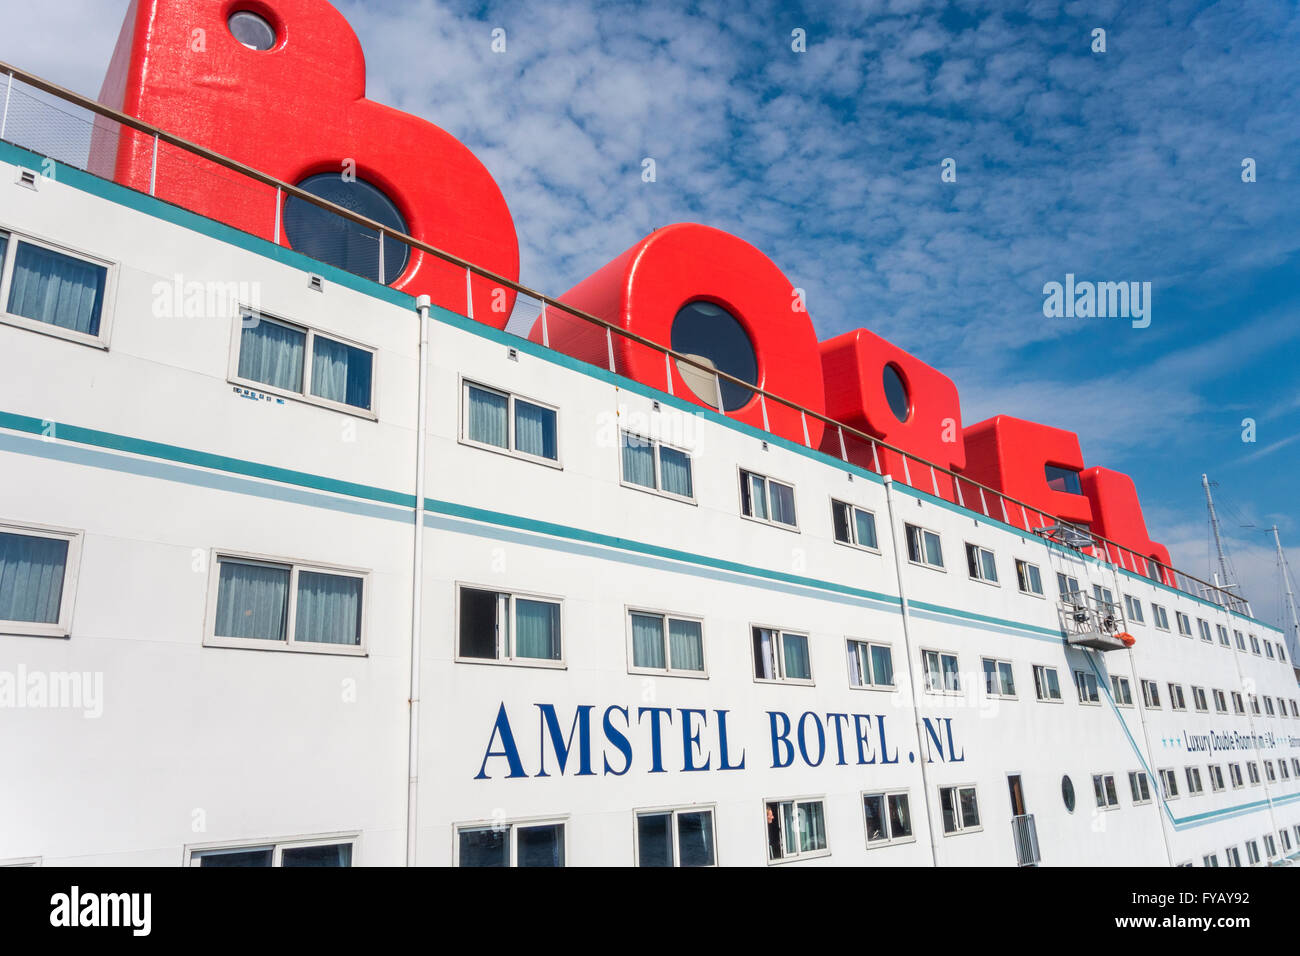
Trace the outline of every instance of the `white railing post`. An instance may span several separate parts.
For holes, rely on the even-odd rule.
[[[1022,514],[1022,518],[1024,522],[1026,531],[1030,530],[1030,525],[1027,513],[1022,503],[1020,507]]]
[[[987,518],[988,514],[987,502],[985,497],[983,488],[981,487],[977,490],[979,490],[981,505],[983,512]]]
[[[149,195],[156,196],[156,180],[158,156],[159,136],[155,133],[153,141]]]
[[[771,431],[767,409],[765,401],[765,395],[760,392],[760,404],[762,415],[763,425],[764,431]]]
[[[469,318],[474,319],[474,309],[472,285],[472,272],[467,266],[466,271],[467,316]]]
[[[612,334],[612,329],[607,325],[606,327],[607,351],[609,370],[612,373],[616,372],[616,368],[615,357]]]
[[[386,286],[385,275],[385,254],[384,243],[385,237],[384,233],[381,229],[378,234],[379,247],[378,252],[378,265],[379,283]]]
[[[274,240],[277,245],[281,243],[281,223],[282,189],[277,184],[276,189],[276,196],[274,220]]]
[[[541,313],[540,317],[541,323],[542,343],[544,347],[549,347],[549,336],[547,319],[546,302],[543,300],[541,304]]]
[[[811,447],[810,435],[805,411],[801,408],[800,412],[804,439],[806,447]]]
[[[963,494],[960,485],[960,479],[954,475],[953,482],[954,480],[954,487],[956,491],[957,502],[961,507],[965,507]]]
[[[909,486],[913,486],[910,474],[910,470],[907,453],[903,453],[902,457],[902,461],[905,479],[905,483]]]
[[[669,395],[674,395],[674,390],[672,372],[671,357],[666,350],[664,354],[666,381],[666,390]]]
[[[3,110],[3,114],[0,118],[0,139],[4,138],[7,127],[7,118],[9,110],[10,98],[14,79],[12,72],[8,72]]]
[[[839,443],[841,452],[842,460],[848,462],[847,450],[842,426],[837,425],[839,437]]]
[[[1005,497],[999,496],[999,500],[1002,512],[1004,524],[1010,524],[1008,513],[1006,507]]]
[[[932,487],[933,493],[936,498],[940,497],[940,496],[937,484],[937,479],[933,464],[929,468],[932,481]]]
[[[876,474],[883,474],[881,467],[876,442],[875,444],[874,439],[871,443],[871,448],[873,461]]]

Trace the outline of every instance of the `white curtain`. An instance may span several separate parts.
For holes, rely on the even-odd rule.
[[[359,646],[363,581],[359,578],[304,571],[300,571],[298,579],[297,602],[294,641]]]
[[[222,560],[220,567],[215,632],[216,636],[285,641],[286,635],[290,572],[288,568],[247,564]]]
[[[58,623],[68,551],[67,540],[6,533],[0,533],[0,621],[17,621],[39,623]]]
[[[312,364],[312,393],[326,399],[365,409],[370,408],[373,356],[369,352],[317,335],[314,340]]]
[[[651,488],[655,488],[654,457],[654,449],[650,442],[630,433],[622,432],[622,452],[623,476],[625,481]]]
[[[761,628],[753,628],[753,638],[756,676],[761,679],[775,679],[777,675],[775,671],[775,632]]]
[[[246,319],[241,334],[238,374],[241,378],[296,392],[302,391],[304,363],[305,332],[260,318],[253,320]]]
[[[469,385],[469,416],[468,427],[470,440],[503,448],[507,447],[507,412],[508,398]]]
[[[557,458],[555,416],[554,411],[516,399],[515,404],[515,446],[518,451],[553,460]]]
[[[23,242],[18,241],[8,307],[10,313],[59,327],[91,335],[98,335],[107,271],[104,267]]]
[[[696,621],[673,619],[669,618],[669,636],[671,659],[671,665],[674,669],[683,670],[703,671],[702,628],[700,622]]]
[[[690,456],[683,452],[660,445],[660,462],[662,490],[685,497],[693,497],[693,486]]]
[[[768,518],[766,483],[762,477],[745,472],[743,476],[746,483],[745,487],[748,491],[750,508],[749,513],[752,517],[764,519]]]
[[[799,847],[801,852],[809,852],[826,848],[826,841],[823,805],[819,801],[798,804],[800,829],[799,834]]]
[[[663,619],[657,616],[651,616],[633,613],[631,617],[633,644],[633,662],[636,667],[663,669],[666,665],[664,647]]]

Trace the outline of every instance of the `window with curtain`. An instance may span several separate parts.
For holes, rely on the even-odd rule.
[[[742,470],[740,474],[742,513],[746,516],[773,523],[797,527],[793,486],[750,472]]]
[[[701,621],[648,612],[634,611],[629,613],[632,639],[632,662],[634,668],[703,675],[704,667]]]
[[[459,593],[458,656],[467,659],[509,661],[562,661],[560,606],[558,602],[525,597],[493,590],[461,586]]]
[[[913,837],[910,815],[909,796],[907,792],[865,794],[863,798],[868,846],[911,841]]]
[[[655,461],[653,443],[623,430],[621,434],[623,477],[624,481],[649,488],[656,488]]]
[[[108,274],[106,266],[23,240],[0,234],[0,267],[4,263],[6,254],[12,255],[13,263],[5,310],[11,315],[90,337],[100,336]]]
[[[217,598],[212,638],[230,641],[280,642],[301,649],[333,650],[362,647],[364,577],[359,574],[342,574],[291,564],[281,564],[219,555],[217,574]]]
[[[499,390],[467,382],[463,386],[463,411],[462,434],[465,441],[504,450],[519,456],[558,462],[558,420],[556,409]]]
[[[840,543],[871,550],[878,550],[874,513],[844,502],[832,500],[833,531],[835,540]]]
[[[247,382],[368,411],[373,407],[374,351],[334,339],[307,327],[302,327],[263,315],[246,311],[242,314],[236,378]]]
[[[980,828],[980,821],[975,787],[970,786],[943,787],[939,790],[944,833],[947,835]]]
[[[0,621],[21,626],[7,630],[28,630],[20,625],[57,625],[60,621],[71,538],[29,534],[0,529]]]
[[[819,800],[794,800],[768,802],[765,808],[768,819],[769,835],[769,860],[795,859],[804,856],[824,853],[828,847],[825,828],[824,802]]]
[[[944,567],[940,539],[938,534],[911,524],[905,524],[905,533],[907,542],[909,561],[938,568]]]
[[[752,627],[752,646],[756,679],[765,680],[811,682],[811,667],[807,635],[760,627]]]
[[[693,499],[692,459],[689,453],[628,431],[620,431],[620,439],[622,480],[626,483],[688,499]]]
[[[933,692],[946,693],[960,693],[960,677],[957,658],[955,654],[928,650],[923,652],[923,662],[925,673],[926,689]]]

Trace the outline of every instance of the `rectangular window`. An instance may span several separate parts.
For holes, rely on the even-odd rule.
[[[1235,715],[1241,715],[1245,713],[1243,698],[1240,692],[1232,692],[1233,710]]]
[[[939,791],[944,834],[951,835],[981,829],[978,807],[976,789],[974,785],[941,787]]]
[[[1094,789],[1096,804],[1099,809],[1113,809],[1119,805],[1114,775],[1106,774],[1095,774],[1093,778]]]
[[[714,814],[711,808],[686,808],[645,811],[636,813],[636,841],[637,867],[711,867],[717,865]]]
[[[1209,623],[1203,619],[1198,618],[1197,622],[1201,640],[1208,643],[1212,642],[1212,636]]]
[[[1108,588],[1094,584],[1093,589],[1094,597],[1098,604],[1104,606],[1111,606],[1115,604],[1113,594]]]
[[[1034,665],[1033,670],[1037,700],[1044,701],[1061,701],[1061,695],[1058,676],[1056,668],[1043,665]]]
[[[1035,565],[1021,559],[1015,559],[1015,565],[1019,590],[1024,593],[1040,596],[1044,595],[1040,569]]]
[[[1148,776],[1144,771],[1132,771],[1128,774],[1133,804],[1137,805],[1149,803],[1151,798]]]
[[[856,687],[877,687],[890,688],[894,687],[894,674],[892,662],[892,651],[889,645],[861,641],[847,640],[850,685]]]
[[[1273,645],[1268,641],[1264,641],[1263,644],[1266,655],[1268,659],[1274,659]]]
[[[911,842],[915,839],[910,815],[909,794],[905,791],[863,794],[867,847],[872,848],[884,845]]]
[[[1209,712],[1208,701],[1204,688],[1193,686],[1192,692],[1195,709],[1200,712]]]
[[[1212,693],[1214,701],[1215,711],[1222,714],[1227,712],[1227,699],[1224,691],[1215,688]]]
[[[362,654],[366,573],[229,554],[217,554],[213,570],[216,595],[207,641],[209,645],[260,648],[279,646],[287,650]]]
[[[1159,709],[1161,705],[1159,697],[1158,686],[1155,681],[1146,680],[1142,680],[1141,684],[1143,696],[1144,707],[1148,709]]]
[[[1159,773],[1161,780],[1163,793],[1166,800],[1178,798],[1178,791],[1177,778],[1173,769],[1159,769]]]
[[[833,529],[835,540],[840,543],[877,552],[878,546],[874,513],[844,502],[832,500]]]
[[[1058,572],[1057,577],[1058,589],[1062,602],[1081,604],[1083,600],[1080,586],[1078,580],[1074,577]]]
[[[1111,678],[1113,697],[1116,704],[1120,706],[1132,706],[1133,703],[1129,678],[1117,675],[1112,675]]]
[[[1233,634],[1236,644],[1238,650],[1245,651],[1246,647],[1245,639],[1243,633],[1239,630],[1234,630]]]
[[[1099,696],[1097,680],[1095,675],[1081,670],[1076,670],[1074,673],[1075,681],[1079,702],[1087,704],[1099,704]]]
[[[1250,785],[1255,786],[1260,785],[1261,781],[1257,762],[1252,761],[1247,761],[1246,766],[1247,774]]]
[[[1289,833],[1285,829],[1281,829],[1278,834],[1284,853],[1291,851],[1292,843]]]
[[[342,838],[332,837],[316,841],[270,842],[262,844],[190,849],[187,864],[193,867],[350,867],[353,863],[355,837]]]
[[[629,613],[632,670],[663,672],[673,675],[706,677],[701,620],[647,611],[634,610]]]
[[[1290,779],[1290,771],[1285,758],[1279,758],[1277,766],[1280,777],[1284,780]]]
[[[694,500],[692,458],[689,453],[655,440],[644,438],[627,431],[621,431],[621,473],[623,483],[687,500]]]
[[[944,568],[940,538],[938,534],[915,525],[905,524],[905,530],[909,560],[914,563],[936,568]]]
[[[808,635],[772,628],[753,626],[752,639],[755,679],[766,681],[781,681],[812,684]]]
[[[934,693],[960,693],[961,689],[957,658],[956,654],[929,650],[922,651],[925,677],[925,690]]]
[[[1266,715],[1270,716],[1274,716],[1274,706],[1272,698],[1266,695],[1263,699]]]
[[[1188,795],[1193,796],[1200,795],[1203,791],[1203,787],[1202,780],[1199,768],[1195,767],[1185,767],[1188,789]]]
[[[1184,612],[1176,611],[1176,618],[1179,634],[1183,636],[1192,637],[1192,630],[1190,618]]]
[[[998,583],[994,553],[990,550],[977,545],[966,543],[966,552],[969,576],[973,579],[994,584]]]
[[[1225,849],[1226,862],[1229,867],[1242,867],[1240,852],[1236,846],[1231,846]]]
[[[1253,840],[1247,840],[1246,845],[1248,865],[1257,865],[1260,861],[1260,856],[1257,842]]]
[[[463,826],[456,829],[456,867],[564,867],[566,854],[565,839],[566,824],[560,822],[522,823],[496,823],[485,826]]]
[[[740,473],[742,514],[760,521],[797,528],[793,486],[742,469]]]
[[[1291,759],[1294,772],[1297,777],[1300,777],[1300,757],[1295,757]]]
[[[304,326],[245,310],[241,314],[233,381],[345,410],[372,411],[374,350],[346,342]]]
[[[1279,661],[1286,662],[1286,657],[1283,643],[1277,643],[1277,653]]]
[[[765,806],[768,835],[768,860],[772,862],[826,855],[829,851],[826,837],[824,803],[821,798],[767,801]]]
[[[1130,595],[1125,594],[1124,597],[1128,619],[1133,622],[1140,623],[1144,622],[1142,606],[1141,602]]]
[[[1257,656],[1260,655],[1260,647],[1258,638],[1253,634],[1249,636],[1251,653]]]
[[[1153,621],[1155,627],[1161,630],[1169,631],[1169,623],[1166,609],[1162,606],[1152,603]]]
[[[1267,781],[1271,783],[1276,781],[1276,775],[1273,763],[1271,760],[1265,760],[1263,763]]]
[[[1244,786],[1241,768],[1239,764],[1233,763],[1228,765],[1229,773],[1229,778],[1233,789],[1238,789]]]
[[[562,663],[561,605],[559,601],[461,585],[458,590],[459,598],[458,655],[461,660],[553,665]]]
[[[1219,643],[1221,646],[1230,647],[1230,640],[1227,628],[1219,623],[1216,628]]]
[[[1203,867],[1212,867],[1217,868],[1219,865],[1217,854],[1213,853],[1203,856]]]
[[[1209,765],[1208,770],[1212,792],[1218,792],[1223,791],[1226,787],[1221,766],[1215,765]]]
[[[1170,695],[1171,709],[1175,711],[1182,711],[1186,710],[1186,705],[1182,685],[1171,682],[1168,685]]]
[[[69,634],[82,536],[76,532],[0,523],[0,634],[63,637]]]
[[[1266,834],[1263,838],[1268,859],[1272,859],[1277,856],[1275,840],[1271,834]]]
[[[1251,710],[1254,715],[1259,715],[1260,713],[1259,699],[1257,695],[1252,694],[1247,697],[1250,703]]]
[[[1011,663],[1007,661],[984,658],[982,663],[984,672],[986,695],[1013,699],[1016,695]]]
[[[503,391],[468,382],[463,382],[463,415],[461,425],[461,438],[465,443],[544,463],[558,464],[558,414],[555,408]]]
[[[109,263],[74,254],[28,238],[0,232],[0,301],[4,306],[1,322],[101,347],[107,346],[107,324],[106,303],[111,296]]]

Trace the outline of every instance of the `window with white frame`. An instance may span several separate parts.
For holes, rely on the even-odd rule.
[[[812,680],[808,635],[769,627],[753,626],[751,630],[755,679],[765,681],[780,681],[811,684]]]
[[[1261,783],[1260,775],[1257,762],[1252,761],[1247,761],[1246,766],[1247,774],[1250,785],[1255,786]]]
[[[1276,781],[1276,775],[1273,763],[1271,760],[1264,760],[1263,764],[1267,781],[1271,783]]]
[[[965,545],[969,576],[973,579],[993,584],[998,583],[995,558],[994,554],[991,550],[974,544],[969,543]]]
[[[939,568],[944,568],[940,536],[936,533],[912,524],[905,524],[905,532],[909,561],[930,567]]]
[[[287,650],[362,654],[367,572],[230,553],[217,553],[212,570],[215,590],[207,639],[208,645],[258,648],[279,647]]]
[[[1244,652],[1247,649],[1243,632],[1234,629],[1233,633],[1237,649]]]
[[[82,537],[79,532],[0,522],[0,634],[63,637],[69,635]]]
[[[1106,605],[1115,605],[1113,594],[1109,589],[1094,583],[1093,588],[1094,597],[1099,604]]]
[[[560,601],[541,597],[462,585],[458,589],[458,658],[463,660],[556,665],[563,661]]]
[[[755,520],[797,528],[794,491],[793,486],[749,471],[741,470],[740,475],[742,514]]]
[[[768,836],[768,862],[777,862],[825,855],[829,852],[826,832],[824,802],[822,798],[792,798],[792,799],[764,801]]]
[[[1193,633],[1190,619],[1188,615],[1180,611],[1176,611],[1176,618],[1179,635],[1191,637]]]
[[[1200,795],[1203,791],[1203,784],[1199,767],[1186,767],[1185,771],[1187,782],[1187,787],[1189,796],[1195,796]]]
[[[1063,602],[1082,602],[1081,588],[1078,579],[1065,573],[1057,572],[1057,579],[1059,595]]]
[[[867,848],[915,841],[910,813],[909,793],[905,791],[888,791],[863,794]]]
[[[1207,769],[1209,774],[1211,789],[1214,792],[1219,792],[1226,789],[1222,768],[1217,765],[1209,765]]]
[[[1148,709],[1159,709],[1161,705],[1159,696],[1158,685],[1154,680],[1144,680],[1140,681],[1142,690],[1144,707]]]
[[[1208,712],[1208,699],[1204,688],[1195,686],[1191,687],[1195,711]]]
[[[1234,692],[1231,693],[1234,714],[1241,715],[1245,713],[1243,698],[1240,692]]]
[[[1216,625],[1216,630],[1218,638],[1218,642],[1221,646],[1230,647],[1230,640],[1227,628],[1221,624]]]
[[[1266,695],[1264,695],[1263,700],[1266,715],[1270,716],[1274,716],[1274,706],[1272,698]]]
[[[1292,842],[1289,834],[1286,829],[1281,829],[1278,834],[1279,840],[1282,846],[1282,850],[1284,854],[1290,851],[1292,847]]]
[[[1130,683],[1128,678],[1118,675],[1111,675],[1112,692],[1115,703],[1119,706],[1132,706],[1133,702]]]
[[[1205,619],[1198,618],[1197,623],[1201,640],[1208,643],[1212,642],[1212,637],[1209,623]]]
[[[1074,670],[1074,676],[1079,702],[1086,704],[1099,704],[1099,696],[1097,679],[1094,674],[1080,670]]]
[[[871,687],[894,688],[894,673],[892,661],[892,648],[886,644],[848,639],[847,644],[849,677],[851,686],[858,687]]]
[[[1219,689],[1213,689],[1213,695],[1215,710],[1217,713],[1226,714],[1228,709],[1226,695],[1224,691]]]
[[[1276,646],[1277,650],[1278,659],[1283,662],[1287,661],[1286,660],[1286,656],[1284,646],[1280,641]]]
[[[1144,771],[1130,771],[1128,775],[1133,805],[1140,805],[1151,802],[1151,795],[1148,776]]]
[[[1182,711],[1187,710],[1182,685],[1172,682],[1168,684],[1171,706],[1171,710],[1178,711]]]
[[[1096,804],[1099,809],[1112,809],[1118,807],[1119,803],[1114,774],[1093,774],[1093,781]]]
[[[1274,657],[1273,647],[1271,643],[1266,640],[1263,644],[1266,655],[1268,659],[1273,659]]]
[[[460,826],[456,828],[456,867],[564,867],[566,854],[566,825],[562,822],[520,822],[507,823],[497,822],[484,825]]]
[[[1251,653],[1257,656],[1260,655],[1260,646],[1258,638],[1253,634],[1249,636]]]
[[[680,808],[640,811],[636,813],[636,858],[638,867],[710,867],[717,866],[714,815],[712,807],[686,807]]]
[[[1290,771],[1285,758],[1279,758],[1277,766],[1279,775],[1281,779],[1286,780],[1290,778]]]
[[[983,658],[982,662],[985,681],[985,691],[988,696],[1008,698],[1014,698],[1016,694],[1011,661]]]
[[[501,390],[466,381],[463,385],[463,415],[461,425],[461,439],[465,443],[546,464],[558,465],[558,413],[554,407]]]
[[[1161,630],[1168,631],[1170,628],[1166,609],[1160,605],[1152,603],[1153,623],[1155,627]]]
[[[326,838],[189,849],[188,865],[194,867],[352,867],[356,837],[335,837]]]
[[[1293,828],[1295,836],[1297,843],[1300,843],[1300,824],[1296,824]]]
[[[1300,757],[1293,757],[1292,760],[1293,771],[1297,777],[1300,777]]]
[[[1239,789],[1244,787],[1243,777],[1240,765],[1236,763],[1230,763],[1228,766],[1230,783],[1233,789]]]
[[[1247,857],[1248,865],[1257,865],[1260,861],[1260,855],[1258,846],[1256,840],[1248,840],[1245,844],[1247,852]]]
[[[345,410],[370,412],[373,407],[375,349],[298,324],[257,312],[241,311],[231,381]]]
[[[939,792],[944,835],[952,835],[981,829],[976,789],[974,785],[940,787]]]
[[[649,439],[622,429],[620,433],[621,453],[621,474],[623,483],[629,485],[686,500],[694,500],[692,457],[690,453],[659,441]]]
[[[1276,844],[1272,834],[1265,834],[1263,838],[1268,859],[1272,859],[1277,856]]]
[[[1037,700],[1061,702],[1061,694],[1058,675],[1056,668],[1044,665],[1034,665],[1033,670]]]
[[[1236,846],[1230,846],[1225,849],[1225,855],[1228,867],[1242,867],[1240,852]]]
[[[1178,786],[1176,773],[1173,769],[1163,768],[1158,771],[1161,781],[1164,798],[1167,800],[1178,798]]]
[[[960,693],[961,687],[957,656],[953,653],[925,649],[922,653],[926,690],[935,693]]]
[[[1021,592],[1040,596],[1044,595],[1040,568],[1022,559],[1015,559],[1018,587]]]
[[[0,322],[100,347],[106,347],[112,289],[113,269],[111,263],[80,254],[25,236],[0,230]]]
[[[706,676],[701,619],[650,611],[629,610],[630,661],[632,670],[650,671],[672,675],[700,677]]]
[[[873,551],[878,551],[878,544],[875,517],[872,512],[842,501],[832,500],[832,514],[834,538],[838,543]]]
[[[1259,700],[1258,696],[1254,694],[1249,694],[1248,699],[1250,704],[1251,710],[1254,715],[1259,715],[1260,711]]]
[[[1141,602],[1126,593],[1124,597],[1127,616],[1130,622],[1140,623],[1144,623],[1143,611]]]
[[[1203,856],[1203,866],[1217,868],[1219,865],[1217,854],[1211,853]]]

